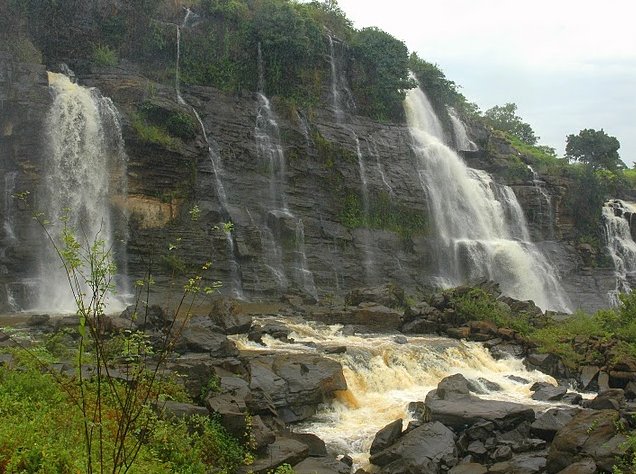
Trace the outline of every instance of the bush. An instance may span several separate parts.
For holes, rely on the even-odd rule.
[[[99,45],[94,48],[92,56],[92,61],[96,66],[105,67],[111,67],[117,65],[118,59],[117,52],[113,49],[108,46],[104,45]]]

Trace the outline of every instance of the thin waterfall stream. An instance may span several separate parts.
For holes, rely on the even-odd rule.
[[[636,275],[636,243],[633,239],[631,231],[631,218],[636,210],[636,206],[621,200],[614,199],[605,203],[602,209],[602,219],[607,249],[614,264],[616,283],[615,289],[609,292],[608,296],[611,306],[618,306],[620,302],[619,297],[620,293],[627,293],[632,291],[630,279]]]
[[[202,134],[208,149],[208,155],[214,176],[216,192],[224,218],[230,221],[231,217],[229,210],[229,203],[223,182],[221,176],[222,172],[221,157],[215,150],[210,140],[204,124],[197,110],[182,97],[180,90],[180,72],[179,68],[180,60],[180,53],[181,29],[187,27],[189,18],[193,15],[192,11],[186,7],[186,13],[181,26],[176,26],[177,55],[176,60],[175,83],[175,90],[178,102],[190,108],[198,123]],[[232,295],[236,298],[241,299],[245,299],[242,282],[240,267],[236,254],[236,246],[231,228],[224,226],[223,230],[226,242],[226,249],[230,273]]]
[[[532,300],[543,309],[568,312],[570,307],[568,298],[559,281],[556,271],[541,252],[530,240],[525,218],[516,197],[510,188],[495,183],[486,172],[469,168],[455,152],[444,144],[444,137],[441,125],[426,95],[419,87],[408,91],[405,106],[407,120],[412,137],[421,184],[427,196],[438,243],[438,272],[442,285],[453,286],[478,279],[489,278],[499,283],[504,293],[521,300]]]

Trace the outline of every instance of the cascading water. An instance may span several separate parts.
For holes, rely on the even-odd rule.
[[[17,171],[6,172],[4,178],[4,222],[3,227],[5,235],[6,245],[9,245],[17,240],[15,230],[15,205],[13,196],[15,192],[16,180],[18,173]]]
[[[183,99],[180,90],[179,76],[181,28],[187,28],[189,19],[195,14],[188,8],[186,8],[186,14],[181,26],[176,28],[177,34],[177,49],[175,79],[175,89],[178,101],[181,104],[189,107],[196,118],[208,149],[208,155],[215,181],[217,195],[221,209],[225,219],[231,220],[231,216],[229,210],[229,203],[221,175],[222,175],[221,158],[212,145],[204,124],[197,110]],[[230,228],[226,227],[223,230],[225,235],[228,258],[232,288],[232,293],[235,298],[244,299],[244,297],[240,267],[236,255],[236,247],[233,235]]]
[[[281,221],[295,221],[294,245],[296,258],[294,264],[297,270],[294,276],[294,280],[298,287],[317,299],[317,293],[313,276],[308,266],[305,248],[304,233],[304,227],[301,219],[297,218],[289,209],[286,192],[286,162],[277,119],[269,101],[264,92],[265,83],[264,72],[264,65],[260,42],[258,48],[258,105],[255,130],[257,153],[260,159],[268,164],[270,177],[269,184],[269,205],[268,220]],[[266,260],[266,264],[279,284],[280,289],[285,289],[288,284],[285,268],[283,251],[279,236],[274,235],[269,221],[261,226],[262,243]]]
[[[367,141],[369,145],[369,152],[371,156],[375,158],[375,164],[379,174],[383,183],[386,187],[390,196],[394,196],[394,190],[389,182],[385,173],[384,168],[380,160],[380,153],[378,147],[378,140],[371,136],[367,136]]]
[[[409,337],[406,344],[396,342],[393,335],[343,335],[341,326],[327,326],[317,323],[295,322],[276,318],[294,331],[288,336],[295,342],[291,344],[266,336],[262,339],[270,351],[322,353],[327,348],[346,347],[346,353],[330,355],[342,364],[348,388],[345,392],[338,393],[336,400],[327,406],[310,421],[294,427],[294,431],[314,433],[326,442],[331,452],[351,455],[357,466],[367,467],[370,446],[377,431],[387,424],[399,418],[408,420],[412,417],[407,410],[409,402],[423,401],[429,391],[436,388],[442,378],[460,372],[483,392],[482,397],[516,402],[543,407],[547,405],[531,400],[531,384],[539,381],[555,383],[552,378],[537,371],[527,371],[521,360],[513,359],[495,360],[481,344],[430,336]],[[237,339],[240,350],[263,350],[262,346],[249,341],[244,335]],[[529,383],[516,382],[523,379]],[[511,379],[511,375],[522,378]]]
[[[614,264],[616,280],[616,288],[608,294],[610,302],[613,306],[618,306],[620,302],[618,297],[620,293],[627,293],[632,291],[629,279],[636,274],[636,244],[632,237],[629,220],[636,210],[635,206],[620,200],[612,200],[605,203],[602,210],[602,218],[607,248]]]
[[[545,183],[534,169],[528,164],[528,168],[532,174],[533,178],[533,185],[537,195],[538,206],[539,210],[539,215],[541,222],[547,223],[547,238],[552,240],[555,239],[555,230],[554,223],[555,225],[554,211],[551,197],[545,189]]]
[[[49,73],[49,83],[54,96],[53,104],[46,120],[46,134],[50,148],[49,161],[46,166],[45,188],[42,202],[48,203],[44,213],[52,223],[49,231],[57,246],[61,246],[60,238],[62,229],[61,219],[66,219],[66,224],[83,246],[91,246],[96,239],[103,240],[105,251],[114,251],[114,258],[125,261],[120,255],[116,255],[118,249],[125,248],[126,234],[115,235],[117,216],[112,213],[111,201],[126,195],[126,159],[117,111],[110,99],[102,97],[95,89],[88,89],[73,83],[65,75]],[[40,308],[65,312],[75,312],[76,308],[62,265],[56,253],[47,242],[41,266]],[[113,311],[123,307],[122,297],[116,298],[111,295],[107,301],[108,309]],[[126,292],[120,281],[118,292]]]
[[[499,283],[504,293],[518,299],[532,299],[540,308],[569,312],[569,302],[558,280],[554,269],[529,238],[526,222],[516,197],[510,188],[496,184],[487,173],[468,168],[458,155],[444,144],[442,128],[427,97],[420,88],[409,90],[405,103],[406,115],[416,154],[420,180],[427,197],[439,244],[439,271],[443,284],[455,285],[479,278],[489,278]]]
[[[464,123],[462,122],[454,108],[448,107],[448,112],[453,128],[455,147],[457,151],[477,151],[478,149],[477,145],[469,138]]]

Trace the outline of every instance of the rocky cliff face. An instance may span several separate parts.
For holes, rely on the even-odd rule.
[[[151,82],[129,64],[118,68],[98,70],[79,78],[81,84],[97,87],[114,101],[121,114],[128,161],[128,200],[112,204],[129,212],[128,273],[132,278],[142,275],[151,265],[161,290],[169,288],[175,275],[209,260],[214,263],[209,278],[221,280],[226,290],[252,297],[298,292],[323,298],[355,287],[389,281],[414,290],[432,285],[430,231],[426,197],[419,181],[408,128],[401,124],[381,124],[353,114],[339,123],[330,107],[317,108],[308,117],[288,105],[273,101],[285,166],[284,177],[277,176],[257,139],[256,128],[260,99],[252,93],[227,94],[211,88],[193,87],[182,91],[186,104],[179,103],[174,88]],[[472,131],[478,144],[493,140],[485,150],[464,153],[469,166],[486,169],[514,189],[525,212],[533,236],[561,272],[575,306],[593,309],[606,305],[606,292],[613,288],[612,270],[592,269],[583,252],[569,244],[574,223],[562,203],[568,191],[568,182],[528,173],[511,177],[501,156],[518,152],[484,130]],[[43,121],[50,101],[44,66],[17,64],[5,55],[0,57],[0,147],[2,151],[5,195],[29,189],[36,198],[45,146],[42,140]],[[13,305],[28,306],[28,291],[23,290],[15,302],[11,301],[35,274],[35,251],[44,241],[20,205],[7,197],[3,211],[3,281],[13,297],[0,287],[0,298],[6,311]],[[150,102],[155,110],[188,115],[196,124],[195,109],[207,131],[208,142],[199,128],[193,136],[159,144],[142,136],[137,125],[139,108]],[[274,208],[271,203],[273,192],[285,197],[286,209]],[[230,220],[235,225],[230,241],[221,224]],[[15,222],[15,239],[9,234],[7,221]]]

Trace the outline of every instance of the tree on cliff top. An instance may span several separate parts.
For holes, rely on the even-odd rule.
[[[621,160],[618,151],[620,147],[620,143],[617,138],[606,134],[603,129],[598,131],[593,129],[585,129],[580,131],[577,135],[572,134],[567,136],[566,141],[566,157],[574,161],[578,161],[587,165],[594,169],[605,169],[610,171],[614,171],[627,168]]]
[[[494,128],[508,133],[516,137],[529,145],[536,145],[539,139],[535,134],[531,126],[523,121],[520,116],[516,114],[518,106],[514,103],[507,103],[503,106],[495,106],[485,112],[484,117],[489,124]]]

